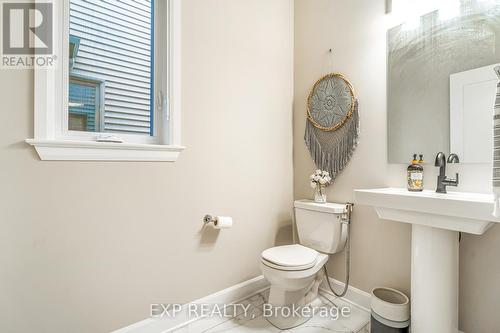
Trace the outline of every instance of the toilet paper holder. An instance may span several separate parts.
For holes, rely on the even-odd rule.
[[[207,214],[203,219],[204,225],[205,226],[211,226],[216,229],[224,229],[231,228],[233,225],[233,221],[231,217],[225,216],[215,216]]]
[[[208,223],[213,223],[215,226],[217,223],[217,219],[218,221],[217,217],[209,214],[208,214],[204,217],[203,221],[205,225],[210,224]]]

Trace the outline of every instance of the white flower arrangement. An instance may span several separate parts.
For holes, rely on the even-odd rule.
[[[314,189],[318,188],[323,189],[327,187],[327,186],[331,184],[332,179],[327,171],[317,170],[316,169],[315,173],[310,176],[310,186]]]
[[[331,184],[332,179],[327,171],[317,170],[316,169],[315,173],[310,176],[310,185],[315,191],[315,203],[326,203],[326,194],[324,190],[327,186]]]

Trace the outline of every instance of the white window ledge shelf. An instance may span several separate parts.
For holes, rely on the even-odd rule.
[[[172,162],[176,161],[180,153],[186,147],[169,145],[140,144],[120,143],[89,142],[85,141],[54,140],[27,139],[26,142],[35,148],[41,160],[46,161],[139,161],[162,162]]]

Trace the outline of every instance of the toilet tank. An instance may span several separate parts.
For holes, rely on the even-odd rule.
[[[320,252],[328,254],[333,254],[342,251],[345,247],[347,236],[347,227],[346,223],[347,215],[347,209],[345,204],[329,203],[320,204],[310,200],[297,200],[294,204],[296,226],[300,244],[314,249]]]

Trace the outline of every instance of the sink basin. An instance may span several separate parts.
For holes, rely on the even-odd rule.
[[[458,333],[458,326],[459,232],[482,235],[495,223],[500,223],[500,220],[492,216],[493,206],[493,195],[451,192],[447,194],[436,193],[432,191],[410,192],[405,189],[393,188],[355,190],[355,204],[373,206],[380,218],[399,222],[412,224],[411,265],[411,333]]]
[[[495,223],[500,223],[500,220],[492,216],[493,206],[493,195],[472,193],[450,192],[446,194],[437,193],[433,191],[413,192],[399,188],[385,188],[379,189],[355,190],[355,202],[359,204],[374,206],[379,217],[383,219],[415,224],[479,235],[483,234]]]

